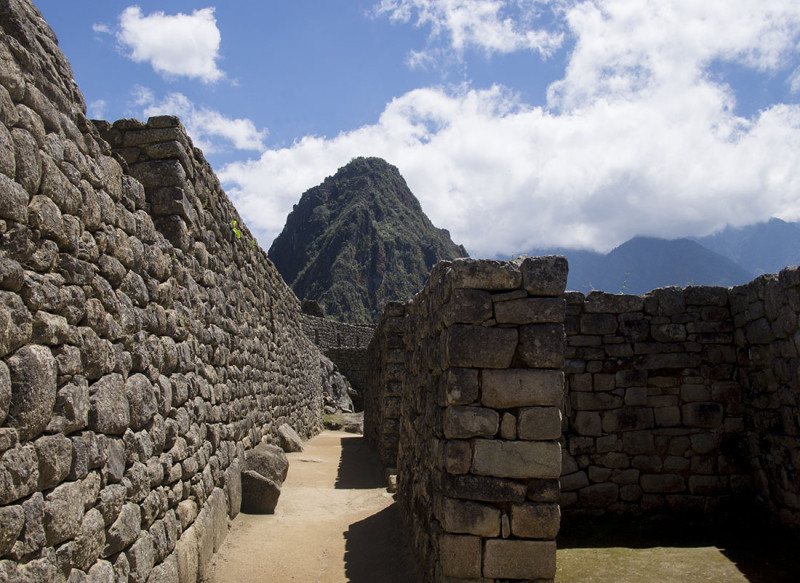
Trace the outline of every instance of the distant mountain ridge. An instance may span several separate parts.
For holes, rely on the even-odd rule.
[[[669,240],[651,237],[636,237],[624,243],[607,254],[561,248],[535,249],[528,251],[527,255],[563,254],[568,258],[570,265],[568,289],[585,292],[596,289],[614,293],[642,294],[659,287],[672,286],[705,285],[733,286],[745,283],[764,273],[775,273],[789,265],[800,264],[800,224],[787,222],[773,218],[768,221],[744,227],[729,227],[715,234],[701,238]]]
[[[408,300],[421,289],[435,263],[441,260],[468,256],[464,247],[453,243],[447,230],[434,227],[396,167],[379,158],[359,158],[353,160],[319,185],[306,191],[287,218],[284,229],[271,245],[268,255],[299,298],[319,301],[330,318],[352,323],[376,323],[387,300]]]

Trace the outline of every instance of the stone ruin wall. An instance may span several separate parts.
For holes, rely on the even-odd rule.
[[[245,449],[274,436],[277,426],[286,421],[306,438],[320,429],[322,400],[318,370],[318,351],[301,331],[299,303],[250,235],[210,169],[175,118],[153,118],[146,124],[131,120],[94,125],[85,118],[85,105],[54,34],[28,0],[0,0],[0,325],[0,581],[193,582],[202,576],[240,506],[240,467]],[[113,155],[97,128],[115,146]]]
[[[390,305],[382,321],[383,327],[403,328],[403,344],[398,344],[398,334],[377,334],[372,351],[383,345],[387,351],[383,363],[389,372],[405,363],[405,375],[389,383],[382,402],[397,423],[398,460],[398,499],[422,582],[533,580],[552,581],[555,575],[556,537],[560,523],[558,478],[561,472],[561,414],[559,407],[563,395],[564,327],[565,302],[561,296],[566,282],[566,261],[560,257],[528,259],[520,264],[466,259],[436,265],[425,288],[407,306]],[[375,440],[376,420],[371,416],[369,428]]]
[[[722,513],[738,518],[753,512],[792,530],[800,527],[800,267],[788,267],[779,274],[761,276],[749,284],[729,289],[716,287],[662,288],[641,296],[570,292],[564,293],[566,338],[561,430],[562,460],[559,503],[565,519],[661,514],[698,516]],[[417,337],[416,326],[436,328],[440,310],[436,301],[417,299],[414,304],[389,306],[369,347],[374,379],[365,398],[365,435],[377,448],[386,466],[400,465],[400,484],[414,489],[425,460],[435,464],[439,452],[424,439],[414,439],[407,425],[418,415],[416,432],[441,440],[426,427],[438,420],[442,382],[437,367],[419,368],[439,349]],[[460,294],[446,308],[466,310],[472,302]],[[413,478],[403,477],[404,468],[410,468]],[[493,436],[502,438],[502,424]],[[485,484],[488,497],[495,486]],[[424,504],[436,505],[435,495]]]
[[[353,388],[363,395],[369,382],[369,368],[367,354],[367,348],[375,330],[375,326],[351,324],[339,322],[325,318],[303,313],[302,318],[302,327],[307,337],[312,340],[322,353],[330,359],[348,380]]]

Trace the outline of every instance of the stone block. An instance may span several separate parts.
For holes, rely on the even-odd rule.
[[[469,534],[486,537],[496,537],[500,535],[500,510],[496,507],[469,501],[463,501],[445,497],[442,501],[441,513],[439,519],[445,531],[452,534]]]
[[[654,409],[654,413],[655,423],[657,427],[674,427],[680,425],[681,419],[681,412],[680,407],[676,406],[670,407],[659,407]]]
[[[579,329],[582,334],[591,335],[607,335],[616,333],[618,328],[618,322],[616,316],[609,314],[582,314],[579,319]]]
[[[441,389],[441,393],[437,403],[441,406],[454,405],[465,405],[474,403],[478,399],[479,393],[478,369],[462,368],[451,368],[442,374],[440,383]]]
[[[136,504],[126,502],[123,506],[117,518],[110,527],[106,530],[106,544],[101,555],[105,558],[117,553],[129,546],[136,540],[140,531],[141,521],[141,508]]]
[[[564,380],[563,371],[530,369],[508,369],[504,370],[482,370],[482,389],[481,402],[486,406],[501,409],[530,406],[560,406],[562,399]]]
[[[520,325],[542,323],[563,323],[565,316],[565,301],[561,298],[525,298],[495,303],[494,308],[494,316],[498,324],[515,324]]]
[[[178,568],[178,577],[179,583],[197,583],[198,577],[198,544],[195,526],[191,526],[183,532],[176,544],[175,553],[177,558]]]
[[[571,403],[574,410],[581,411],[602,411],[612,409],[617,409],[623,405],[623,399],[616,395],[606,392],[576,392],[571,395]]]
[[[591,508],[606,508],[617,501],[619,496],[619,485],[609,482],[605,482],[591,485],[580,489],[578,493],[581,504]]]
[[[266,477],[255,471],[245,470],[241,474],[241,484],[242,492],[241,511],[250,514],[273,514],[281,492],[280,484]]]
[[[561,449],[559,443],[555,442],[529,441],[518,441],[510,442],[495,440],[475,439],[474,444],[474,451],[471,469],[474,474],[506,478],[559,478],[561,471]]]
[[[447,472],[451,474],[465,474],[469,471],[472,461],[473,452],[469,441],[457,440],[450,440],[445,443],[443,448],[444,462],[444,466]]]
[[[299,452],[303,451],[303,445],[302,440],[295,430],[287,423],[283,423],[278,429],[278,435],[280,446],[285,452]]]
[[[531,257],[525,259],[520,266],[520,271],[522,275],[522,283],[526,291],[532,296],[542,296],[557,297],[564,293],[566,286],[568,270],[568,263],[565,257],[558,255],[551,256]]]
[[[560,522],[561,516],[559,504],[528,504],[513,504],[511,514],[511,530],[514,535],[521,538],[542,539],[555,539],[560,528]]]
[[[288,473],[289,463],[283,449],[278,446],[262,443],[245,453],[245,457],[244,470],[254,471],[272,480],[280,485],[284,482]]]
[[[512,480],[467,474],[465,475],[451,475],[446,478],[444,491],[446,495],[455,498],[488,502],[521,502],[525,500],[527,492],[527,488],[525,484]]]
[[[81,524],[80,532],[74,542],[72,554],[72,564],[77,568],[86,571],[88,571],[101,555],[105,542],[105,537],[104,520],[100,511],[95,508],[91,508],[85,515]]]
[[[150,422],[157,412],[157,405],[153,386],[147,377],[142,374],[134,374],[125,381],[125,395],[129,408],[129,426],[133,431],[137,431],[141,429]]]
[[[6,425],[16,428],[21,441],[31,440],[41,434],[47,426],[52,416],[57,394],[57,364],[49,348],[38,345],[26,345],[15,352],[6,362],[10,374],[11,386],[11,395]]]
[[[518,352],[519,356],[526,365],[533,368],[563,368],[566,340],[563,324],[533,324],[522,326],[519,330],[519,347]]]
[[[22,530],[25,524],[25,515],[23,507],[19,504],[14,506],[7,506],[0,508],[0,524],[2,524],[2,528],[0,528],[0,557],[4,556],[10,551]]]
[[[452,367],[485,368],[506,369],[510,366],[516,350],[518,341],[518,331],[513,328],[502,328],[475,326],[458,324],[449,328],[442,334],[444,354],[443,368]]]
[[[155,552],[152,535],[146,531],[141,531],[138,538],[131,547],[126,550],[125,554],[130,568],[128,581],[131,583],[146,583],[155,563]]]
[[[560,489],[559,480],[532,480],[528,483],[527,494],[527,498],[532,501],[541,503],[550,502],[558,502],[560,495]]]
[[[476,536],[467,536],[444,534],[439,538],[439,555],[443,574],[447,577],[470,578],[480,578],[482,557],[481,538]]]
[[[625,405],[633,407],[638,406],[646,406],[648,402],[647,388],[643,386],[639,387],[628,387],[625,391],[625,395],[624,399]]]
[[[517,418],[511,413],[507,412],[502,415],[500,426],[500,438],[506,440],[513,440],[517,439]]]
[[[18,445],[5,451],[0,459],[0,505],[6,505],[37,491],[39,478],[37,454],[34,445]]]
[[[724,411],[723,406],[719,403],[689,403],[681,407],[683,422],[687,427],[708,428],[716,428],[722,426],[724,415]]]
[[[462,439],[474,437],[491,437],[497,434],[499,428],[500,416],[496,410],[480,407],[458,406],[450,406],[445,409],[443,424],[444,436],[449,439]]]
[[[560,486],[562,491],[569,491],[578,490],[589,485],[589,480],[585,471],[578,471],[560,477]]]
[[[465,288],[493,291],[506,291],[520,288],[522,283],[522,275],[518,267],[512,263],[502,261],[465,258],[453,260],[448,269],[448,278],[454,289]]]
[[[614,294],[595,290],[589,293],[586,297],[584,308],[587,313],[616,314],[620,314],[630,312],[640,312],[643,308],[643,302],[642,297],[634,295],[624,294]]]
[[[623,408],[614,410],[603,413],[603,430],[606,432],[621,432],[648,429],[654,427],[654,418],[652,409],[643,407],[625,407]]]
[[[645,454],[649,455],[655,453],[655,442],[653,433],[650,431],[632,431],[623,433],[622,438],[624,452],[630,455]]]
[[[647,493],[677,493],[682,492],[687,488],[683,476],[672,474],[643,474],[640,479],[640,484],[643,491]]]
[[[125,392],[125,385],[121,375],[114,373],[102,378],[90,386],[90,397],[89,428],[95,432],[113,435],[122,435],[128,429],[130,421],[130,409]]]
[[[471,324],[480,324],[485,321],[491,319],[493,314],[491,293],[477,289],[455,289],[451,296],[450,302],[443,307],[442,318],[445,326],[450,326],[456,323]]]
[[[551,579],[555,577],[556,569],[556,541],[515,540],[511,539],[499,540],[485,540],[484,547],[483,577],[499,579],[522,579],[526,580]]]
[[[560,409],[557,407],[533,407],[520,409],[518,424],[518,437],[522,440],[558,440],[561,436],[561,428],[562,422]]]

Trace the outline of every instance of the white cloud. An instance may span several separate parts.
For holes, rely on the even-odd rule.
[[[547,57],[557,50],[563,42],[563,34],[559,31],[533,26],[537,21],[543,6],[548,5],[548,0],[518,0],[514,1],[494,0],[382,0],[371,12],[376,16],[387,16],[394,22],[407,23],[413,21],[416,27],[430,27],[430,42],[442,41],[459,55],[472,48],[481,50],[488,54],[496,53],[503,54],[523,50],[536,51]],[[412,51],[408,62],[413,64],[434,59],[435,48],[423,51]]]
[[[225,75],[217,66],[221,37],[214,16],[214,8],[207,8],[196,10],[190,15],[179,13],[175,15],[166,15],[163,11],[144,16],[139,6],[132,6],[125,9],[120,16],[120,29],[117,35],[119,42],[130,51],[129,57],[136,62],[149,62],[155,71],[167,77],[181,77],[197,78],[208,84],[222,79]]]
[[[146,87],[136,86],[133,91],[135,105],[142,108],[143,117],[162,115],[178,115],[195,144],[207,154],[226,149],[226,143],[238,150],[253,150],[261,152],[265,150],[264,140],[268,133],[266,129],[259,131],[251,120],[240,118],[229,118],[217,111],[207,108],[197,106],[181,93],[170,93],[160,102],[156,102],[153,92]]]
[[[107,102],[104,100],[100,99],[91,102],[88,106],[88,114],[90,119],[104,119]]]
[[[110,34],[114,31],[107,25],[102,23],[96,23],[91,26],[93,31],[99,34]]]

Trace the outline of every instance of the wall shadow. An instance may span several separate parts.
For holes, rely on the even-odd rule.
[[[741,522],[699,523],[663,520],[642,520],[635,522],[609,520],[596,522],[576,523],[570,522],[563,524],[557,540],[559,549],[585,549],[622,548],[633,549],[666,548],[676,549],[687,548],[715,547],[732,562],[750,583],[798,583],[800,570],[800,536],[755,522],[751,523]]]
[[[344,436],[340,439],[342,448],[335,488],[340,489],[364,489],[385,488],[386,484],[381,463],[377,453],[362,435],[354,435],[352,436]]]
[[[417,583],[419,579],[415,572],[398,507],[396,502],[377,513],[351,525],[345,535],[345,567],[347,579],[350,583]]]

